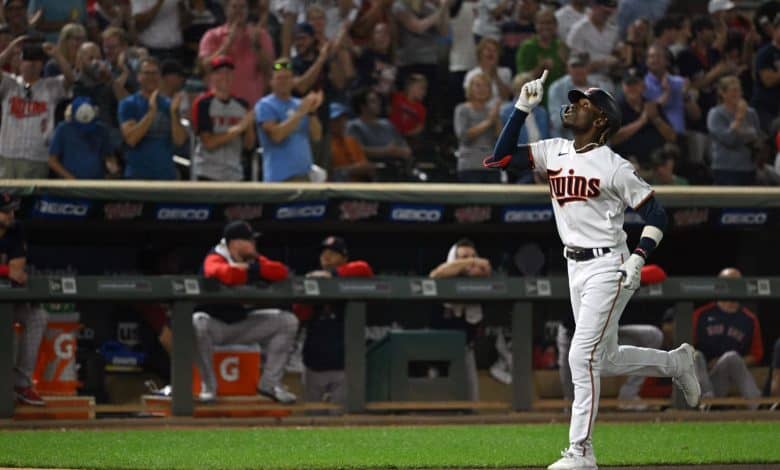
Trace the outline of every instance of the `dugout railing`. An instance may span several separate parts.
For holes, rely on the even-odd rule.
[[[296,278],[276,284],[230,287],[195,276],[93,276],[59,277],[32,277],[26,286],[11,286],[8,282],[0,283],[0,419],[13,417],[14,403],[12,386],[13,304],[17,302],[166,302],[172,305],[173,350],[172,355],[172,413],[177,416],[192,416],[194,405],[192,393],[192,370],[194,347],[192,316],[195,305],[204,302],[247,302],[270,305],[293,301],[312,303],[335,301],[346,301],[345,341],[348,414],[366,411],[366,349],[365,345],[366,303],[388,301],[429,302],[457,301],[462,302],[511,302],[512,353],[513,357],[511,409],[517,411],[531,410],[533,396],[532,363],[532,321],[534,308],[544,302],[569,300],[568,282],[564,277],[534,278],[503,277],[436,280],[426,278],[380,277],[368,279],[324,279]],[[780,298],[780,278],[729,278],[668,278],[664,283],[641,288],[632,302],[675,302],[675,343],[691,340],[693,302],[716,299],[767,300]],[[674,397],[675,406],[684,406],[678,395]]]

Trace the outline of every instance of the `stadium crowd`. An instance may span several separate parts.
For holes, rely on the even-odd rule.
[[[525,83],[549,69],[545,102],[528,119],[521,142],[568,135],[561,125],[560,110],[569,89],[605,88],[619,97],[624,123],[610,144],[654,184],[777,185],[778,109],[780,102],[780,2],[631,0],[4,0],[0,17],[0,50],[2,118],[0,125],[0,177],[240,181],[258,178],[252,159],[261,159],[263,181],[436,181],[541,183],[540,176],[486,173],[480,163],[490,151],[514,95]]]

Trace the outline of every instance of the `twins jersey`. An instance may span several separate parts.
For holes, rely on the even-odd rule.
[[[624,213],[627,207],[637,208],[653,195],[652,187],[638,176],[631,164],[606,146],[600,146],[583,153],[575,152],[572,140],[553,138],[532,143],[529,148],[534,169],[547,176],[559,236],[565,246],[584,248],[613,248],[622,246],[626,240],[626,234],[623,229]]]
[[[40,79],[27,89],[21,77],[3,73],[0,79],[0,100],[2,100],[2,126],[0,126],[0,156],[12,159],[22,159],[43,162],[48,161],[48,146],[54,127],[54,114],[57,103],[67,97],[63,76]]]
[[[243,144],[243,134],[218,147],[209,150],[205,148],[199,138],[195,151],[195,168],[196,176],[219,181],[243,181],[244,174],[241,160]],[[239,98],[232,97],[226,101],[222,101],[211,93],[206,93],[198,97],[193,104],[193,121],[196,127],[196,135],[203,132],[216,133],[222,133],[227,132],[229,128],[239,123],[249,110],[247,103]]]

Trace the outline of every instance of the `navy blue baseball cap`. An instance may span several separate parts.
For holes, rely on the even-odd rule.
[[[262,234],[254,231],[248,222],[241,220],[237,220],[228,223],[223,230],[223,237],[226,242],[237,239],[242,240],[254,240]]]
[[[336,236],[330,236],[323,240],[321,247],[322,250],[328,249],[336,252],[344,256],[347,256],[348,252],[346,243],[344,239],[340,237]]]

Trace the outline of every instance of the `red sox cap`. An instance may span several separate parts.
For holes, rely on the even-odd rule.
[[[335,236],[330,236],[322,241],[321,247],[323,250],[328,249],[339,253],[344,256],[347,256],[347,246],[345,241],[343,238]]]
[[[254,231],[248,222],[241,220],[237,220],[229,223],[223,228],[223,237],[226,242],[237,239],[242,240],[253,240],[259,237],[261,234]]]

